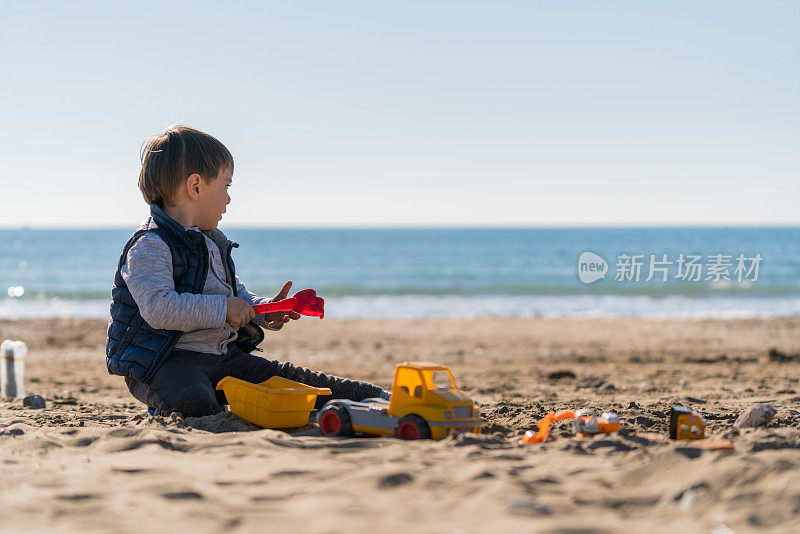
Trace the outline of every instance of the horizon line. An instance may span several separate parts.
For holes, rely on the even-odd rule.
[[[675,223],[618,223],[587,223],[565,224],[530,223],[450,223],[434,224],[430,223],[412,224],[344,224],[327,225],[311,224],[243,225],[239,224],[225,225],[224,229],[247,230],[421,230],[454,229],[562,229],[719,229],[723,228],[738,229],[766,228],[783,229],[800,228],[800,222],[775,223],[771,222],[759,222],[737,223],[725,222],[701,223],[697,222]],[[19,230],[129,230],[134,226],[129,226],[113,224],[104,226],[100,225],[81,225],[45,226],[28,225],[10,226],[0,225],[0,231]]]

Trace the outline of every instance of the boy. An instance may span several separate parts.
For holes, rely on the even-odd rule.
[[[218,381],[227,375],[258,384],[275,375],[315,386],[330,388],[335,398],[359,399],[389,395],[376,385],[329,375],[250,354],[264,338],[263,328],[276,331],[289,321],[301,317],[296,312],[255,315],[251,305],[271,301],[250,293],[236,275],[230,249],[238,246],[216,228],[231,199],[227,191],[232,181],[233,159],[226,147],[211,135],[183,126],[172,126],[162,134],[150,137],[143,147],[139,187],[152,213],[126,243],[115,273],[106,351],[108,373],[124,376],[130,394],[147,405],[151,414],[168,415],[175,410],[186,416],[204,416],[224,411],[225,393],[214,390]],[[273,300],[286,298],[292,283],[288,281]],[[318,407],[331,397],[318,397]]]

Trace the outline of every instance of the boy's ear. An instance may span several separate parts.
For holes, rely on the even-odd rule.
[[[201,179],[200,174],[194,173],[187,178],[186,183],[187,193],[192,200],[197,200],[199,196],[199,192]]]

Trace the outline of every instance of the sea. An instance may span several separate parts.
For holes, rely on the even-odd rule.
[[[221,228],[241,246],[233,252],[238,275],[252,292],[271,297],[290,279],[294,290],[312,288],[326,300],[326,319],[370,319],[521,317],[750,318],[800,315],[800,227],[550,228],[295,228]],[[6,229],[0,229],[0,319],[59,317],[107,318],[113,277],[121,251],[133,229]]]

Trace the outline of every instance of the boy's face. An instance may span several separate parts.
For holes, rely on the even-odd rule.
[[[219,173],[215,180],[209,183],[201,180],[199,185],[200,189],[200,193],[197,198],[197,215],[198,227],[202,230],[212,230],[216,228],[226,210],[226,206],[229,204],[231,199],[228,193],[228,189],[232,182],[232,169],[224,168]]]

